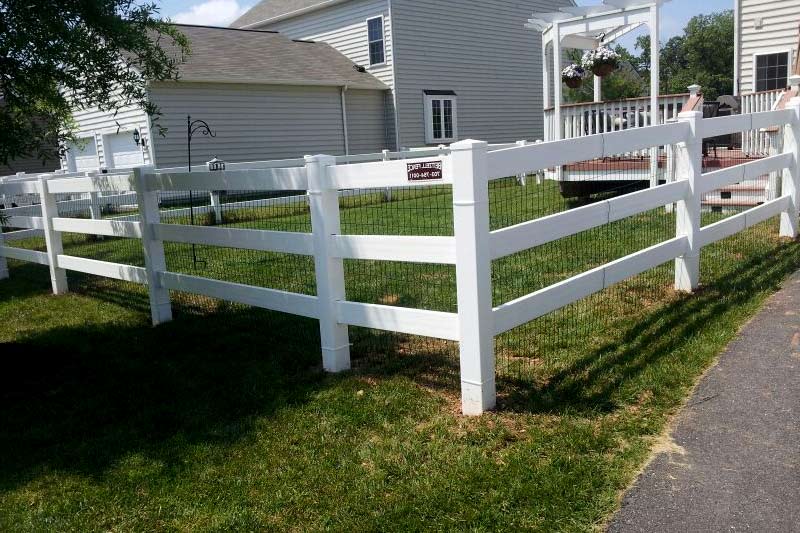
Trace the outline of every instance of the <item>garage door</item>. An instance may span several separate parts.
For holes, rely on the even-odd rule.
[[[75,143],[71,143],[68,148],[67,155],[67,159],[69,171],[76,172],[95,170],[99,167],[99,163],[97,155],[97,150],[94,137],[81,139]]]
[[[131,132],[121,132],[123,133],[109,135],[104,137],[106,157],[109,168],[128,168],[143,165],[144,161],[142,151],[135,143]]]

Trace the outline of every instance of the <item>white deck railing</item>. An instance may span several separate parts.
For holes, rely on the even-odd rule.
[[[741,101],[740,114],[747,114],[763,112],[773,110],[778,101],[784,92],[783,90],[772,90],[741,95]],[[769,133],[752,130],[742,132],[742,151],[747,155],[764,155],[770,152],[770,140]]]
[[[615,101],[567,104],[561,105],[562,129],[562,139],[569,139],[604,133],[648,126],[650,122],[650,112],[651,104],[649,96]],[[659,96],[658,124],[665,124],[668,120],[676,118],[689,98],[689,94],[677,94]],[[557,140],[554,108],[546,108],[544,112],[545,141]]]
[[[477,415],[495,404],[494,336],[544,315],[668,261],[675,261],[675,289],[691,293],[700,283],[700,250],[705,246],[779,214],[781,236],[797,237],[800,199],[800,100],[792,101],[788,109],[704,120],[699,112],[684,112],[675,123],[491,151],[485,142],[463,141],[450,145],[448,153],[416,159],[336,165],[333,156],[308,157],[303,167],[271,168],[266,163],[212,173],[141,168],[126,176],[95,176],[0,185],[0,192],[38,192],[42,201],[41,217],[16,217],[11,223],[45,232],[46,253],[5,246],[0,232],[0,278],[8,276],[6,257],[48,265],[54,294],[67,292],[67,269],[148,285],[153,324],[171,320],[170,290],[184,291],[318,319],[324,369],[335,372],[350,368],[348,324],[459,341],[463,411]],[[494,231],[489,226],[489,181],[534,170],[670,144],[680,153],[674,182]],[[678,227],[673,238],[497,306],[492,303],[491,261],[667,204],[674,205]],[[308,233],[190,226],[161,223],[157,194],[199,185],[252,191],[269,189],[308,190],[312,232]],[[340,232],[338,199],[341,189],[452,185],[454,236],[421,236],[347,235]],[[216,280],[168,271],[162,242],[166,241],[290,253],[314,257],[317,294],[313,296]],[[458,312],[444,312],[347,301],[343,259],[452,264],[456,267]],[[702,139],[708,137],[787,124],[783,154],[702,175]],[[769,172],[782,172],[782,194],[777,198],[716,223],[701,228],[701,197],[705,191]],[[136,192],[140,218],[128,221],[59,218],[55,193],[100,192]],[[65,255],[60,234],[65,231],[141,239],[146,267],[138,267]],[[428,181],[412,181],[409,164],[420,162],[442,170]]]

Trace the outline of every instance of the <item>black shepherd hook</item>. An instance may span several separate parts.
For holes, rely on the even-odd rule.
[[[214,138],[217,135],[211,129],[207,122],[199,119],[192,121],[190,115],[187,115],[187,144],[188,166],[190,174],[192,170],[191,143],[194,136],[197,133]],[[190,188],[189,192],[190,210],[190,222],[192,226],[195,223],[193,206],[193,192]],[[198,262],[206,265],[206,261],[198,261],[196,251],[196,245],[192,243],[192,252],[193,264],[196,269]]]

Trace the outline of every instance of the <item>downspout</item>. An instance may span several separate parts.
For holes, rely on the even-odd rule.
[[[345,155],[350,155],[349,143],[348,134],[346,98],[346,92],[349,86],[345,85],[341,87],[340,95],[341,93],[341,106],[343,126],[344,144],[345,151]]]
[[[397,94],[398,90],[397,65],[397,43],[392,6],[392,0],[388,0],[388,9],[390,25],[392,45],[392,95],[394,110],[395,150],[400,151],[401,142],[400,137],[400,131],[399,122],[400,118],[399,114]]]

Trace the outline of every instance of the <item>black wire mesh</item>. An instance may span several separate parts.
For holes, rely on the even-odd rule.
[[[448,185],[350,191],[343,191],[340,198],[341,232],[346,235],[402,235],[453,236],[452,188]],[[344,260],[347,300],[358,302],[450,312],[456,312],[455,266],[385,261]],[[432,387],[452,388],[458,383],[457,358],[457,343],[442,340],[363,328],[350,327],[353,364],[362,370],[378,370],[377,364],[393,360],[392,370],[412,373]]]
[[[504,385],[535,382],[556,371],[558,367],[598,347],[615,328],[615,322],[631,320],[664,298],[671,281],[670,269],[663,266],[651,270],[592,296],[499,335],[495,339],[496,366],[501,390]],[[492,270],[493,304],[497,306],[529,294],[601,265],[675,237],[675,216],[672,208],[661,207],[607,224],[493,261]],[[667,167],[666,154],[661,149],[654,164],[646,152],[579,162],[564,166],[559,173],[554,169],[543,170],[533,176],[496,180],[490,183],[490,223],[493,230],[558,213],[636,191],[651,186],[651,170],[656,169],[656,181],[665,181]]]

